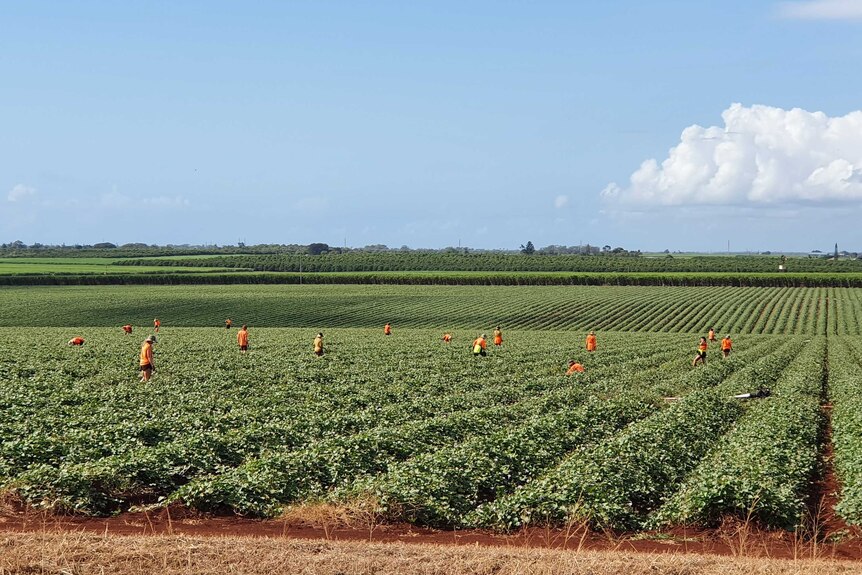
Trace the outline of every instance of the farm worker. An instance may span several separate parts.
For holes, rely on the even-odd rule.
[[[706,337],[701,336],[697,349],[697,353],[691,365],[696,366],[699,362],[705,365],[706,361],[708,345]]]
[[[472,349],[474,356],[486,356],[486,349],[487,345],[486,340],[486,335],[482,334],[481,336],[475,339],[472,345]]]
[[[493,333],[494,339],[494,345],[497,346],[501,346],[503,341],[502,337],[502,333],[499,326],[497,327],[496,327]]]
[[[125,334],[128,335],[132,333],[132,325],[128,324],[122,326],[122,328]]]
[[[569,360],[568,365],[568,369],[565,375],[572,375],[577,372],[578,373],[582,373],[585,371],[583,365],[573,360]]]
[[[323,332],[319,332],[315,338],[313,343],[314,349],[314,353],[318,356],[322,356],[324,352],[323,345]]]
[[[588,352],[592,352],[596,351],[597,347],[597,339],[594,332],[592,330],[586,338],[586,349]]]
[[[388,323],[386,323],[384,327],[384,335],[388,336],[392,334],[391,325]]]
[[[141,382],[148,382],[150,379],[154,370],[153,353],[153,345],[156,341],[156,337],[154,335],[150,335],[145,340],[141,348],[139,358],[139,362],[141,374]]]
[[[452,337],[451,333],[447,333],[449,332],[445,333],[444,332],[442,339],[445,343],[450,343],[452,339]]]
[[[232,325],[232,320],[228,318],[228,319],[225,320],[225,327],[226,329],[230,329]]]
[[[84,338],[78,336],[73,338],[67,342],[68,347],[69,346],[83,346],[85,341]]]
[[[248,350],[248,336],[247,325],[243,324],[237,334],[237,341],[241,352],[244,353]]]
[[[710,327],[708,331],[708,340],[711,342],[715,342],[716,340],[717,342],[714,328]]]
[[[155,317],[154,322],[154,332],[158,334],[159,330],[161,323],[159,319]]]
[[[728,357],[732,349],[732,341],[729,335],[726,335],[721,341],[721,350],[724,357]]]

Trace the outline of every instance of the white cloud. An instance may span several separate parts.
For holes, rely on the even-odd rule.
[[[567,195],[557,195],[554,201],[555,208],[559,209],[565,207],[568,203],[569,199]]]
[[[654,159],[645,160],[632,175],[626,188],[612,182],[600,193],[605,202],[635,206],[673,206],[713,204],[760,206],[782,202],[830,203],[862,200],[862,110],[839,117],[830,117],[821,112],[810,112],[796,108],[789,110],[767,106],[734,104],[722,113],[724,127],[692,125],[683,130],[679,144],[669,150],[668,157],[660,164]]]
[[[784,18],[810,20],[862,20],[862,0],[809,0],[811,1],[781,2],[778,7],[779,14]]]
[[[36,193],[36,189],[22,184],[16,184],[9,192],[6,199],[10,202],[16,202],[24,200],[35,195]]]

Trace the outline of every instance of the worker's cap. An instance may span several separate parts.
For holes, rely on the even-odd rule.
[[[147,337],[145,341],[156,343],[157,341],[156,336],[152,335],[151,335]]]

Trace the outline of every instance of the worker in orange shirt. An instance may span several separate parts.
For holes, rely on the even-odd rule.
[[[84,338],[77,336],[68,341],[67,344],[69,346],[83,346],[85,342]]]
[[[697,353],[694,359],[693,358],[692,366],[695,366],[699,363],[706,364],[708,344],[706,337],[702,336],[701,335],[697,349]]]
[[[148,382],[150,379],[154,370],[155,370],[153,358],[153,345],[156,341],[156,338],[153,334],[147,337],[142,345],[139,356],[139,363],[141,375],[141,382]]]
[[[156,318],[154,320],[154,332],[158,334],[161,324],[160,320],[157,318]]]
[[[592,352],[596,351],[597,347],[597,339],[594,331],[590,331],[586,338],[586,349],[588,352]]]
[[[732,349],[732,341],[729,335],[726,335],[721,341],[721,350],[724,358],[728,357]]]
[[[248,334],[247,325],[243,324],[240,329],[237,333],[237,340],[241,353],[247,352],[248,348]]]
[[[132,333],[133,329],[131,324],[127,324],[123,326],[122,327],[122,328],[125,334],[128,335]]]
[[[450,343],[452,339],[452,337],[451,333],[447,333],[444,333],[442,338],[443,342],[448,343]]]
[[[575,373],[582,373],[585,371],[583,365],[573,360],[569,360],[568,365],[568,369],[566,373],[567,376],[573,375]]]
[[[498,327],[500,326],[496,327],[493,333],[494,339],[494,345],[497,346],[501,346],[503,341],[502,337],[502,333],[500,327]]]
[[[486,335],[482,334],[481,336],[475,339],[472,345],[472,349],[474,356],[486,356],[486,350],[487,346],[486,339]]]
[[[313,343],[313,347],[315,355],[320,356],[324,355],[323,340],[323,332],[319,332],[315,338]]]
[[[384,335],[388,336],[392,334],[391,325],[388,323],[386,323],[384,327]]]
[[[710,327],[708,331],[708,335],[707,337],[709,342],[713,342],[717,341],[714,328]]]
[[[232,320],[228,318],[228,319],[225,320],[225,327],[226,329],[230,329],[232,326]]]

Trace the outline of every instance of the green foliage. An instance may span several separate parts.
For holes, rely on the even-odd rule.
[[[473,286],[165,286],[0,288],[4,312],[0,317],[0,326],[119,326],[128,323],[149,327],[154,317],[161,317],[166,326],[221,326],[226,316],[253,326],[324,328],[347,327],[379,327],[388,321],[400,327],[479,331],[500,323],[505,329],[602,330],[704,333],[709,326],[731,334],[823,334],[827,328],[827,308],[833,333],[862,334],[855,310],[862,306],[856,290],[845,288],[821,288],[801,289],[701,287],[693,288],[612,286],[600,287],[574,286],[499,287]]]

